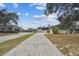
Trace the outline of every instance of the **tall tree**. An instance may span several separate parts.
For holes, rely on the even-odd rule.
[[[0,24],[4,25],[4,29],[5,27],[4,32],[8,31],[7,30],[7,27],[11,24],[13,23],[18,24],[18,22],[17,22],[19,19],[18,15],[15,13],[8,12],[4,9],[0,10]]]

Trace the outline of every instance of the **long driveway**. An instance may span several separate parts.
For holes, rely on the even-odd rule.
[[[10,40],[15,38],[20,37],[24,35],[29,34],[30,33],[17,33],[19,34],[14,34],[2,36],[0,36],[0,43]]]
[[[63,56],[63,55],[50,41],[43,35],[45,34],[36,34],[34,35],[21,43],[11,50],[4,55],[6,56]]]

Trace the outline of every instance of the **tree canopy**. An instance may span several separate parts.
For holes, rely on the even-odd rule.
[[[77,3],[47,3],[46,10],[45,9],[45,13],[48,17],[48,15],[53,13],[57,13],[58,18],[57,19],[59,22],[60,20],[60,24],[61,23],[63,27],[70,28],[68,27],[72,26],[73,21],[79,21],[79,4]]]

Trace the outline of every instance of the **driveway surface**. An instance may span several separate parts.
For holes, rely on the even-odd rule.
[[[17,33],[19,34],[14,34],[2,36],[0,36],[0,43],[10,40],[16,38],[23,36],[27,34],[30,34],[28,33]]]

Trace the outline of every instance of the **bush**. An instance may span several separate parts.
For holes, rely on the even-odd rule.
[[[53,34],[57,34],[58,32],[58,30],[57,29],[53,27],[52,30]]]

